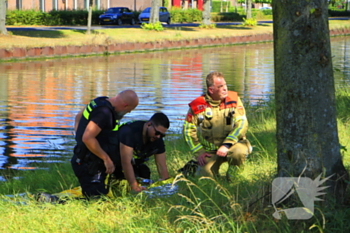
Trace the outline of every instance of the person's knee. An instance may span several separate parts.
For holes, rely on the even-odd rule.
[[[240,143],[238,143],[233,146],[233,147],[229,152],[227,156],[227,159],[230,165],[235,165],[239,166],[243,164],[250,151],[250,149],[246,144]]]
[[[150,179],[151,173],[150,168],[145,164],[140,164],[136,166],[134,166],[134,171],[136,176],[139,177],[147,179]]]

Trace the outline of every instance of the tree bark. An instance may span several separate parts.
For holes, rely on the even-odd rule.
[[[0,0],[0,34],[7,35],[8,33],[7,34],[6,23],[6,1],[8,0]]]
[[[330,187],[326,190],[342,200],[346,187],[346,181],[349,177],[342,161],[337,127],[336,114],[335,91],[328,21],[327,0],[298,1],[290,0],[274,0],[273,5],[273,16],[275,76],[276,113],[277,129],[276,135],[277,139],[278,177],[307,177],[314,179],[322,172],[323,178],[333,175],[327,183]]]
[[[159,22],[159,14],[160,0],[152,0],[151,6],[151,10],[150,19],[149,23],[153,23],[153,24],[157,22]]]
[[[248,19],[252,18],[252,0],[247,0],[246,11],[246,18]]]
[[[92,16],[93,0],[90,0],[89,2],[88,17],[87,32],[85,33],[90,34],[91,34],[91,28]]]
[[[204,0],[204,9],[202,13],[202,21],[203,19],[202,23],[205,25],[210,25],[211,23],[211,14],[210,16],[211,10],[211,0]]]

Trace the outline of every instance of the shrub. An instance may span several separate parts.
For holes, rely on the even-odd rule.
[[[184,10],[179,8],[173,8],[170,10],[171,18],[172,22],[180,22],[178,23],[187,22],[198,22],[202,20],[202,11],[201,11],[197,9],[188,9]]]
[[[241,24],[244,26],[248,26],[252,27],[257,25],[257,20],[255,18],[251,18],[247,19],[243,18],[244,22]]]
[[[157,23],[152,24],[154,23],[142,23],[141,26],[142,29],[148,30],[163,31],[164,29],[164,28],[161,23],[162,22],[155,22]]]
[[[328,15],[331,17],[339,16],[342,17],[350,17],[350,11],[344,11],[343,9],[341,10],[333,10],[329,9],[328,11]]]
[[[226,21],[243,21],[243,17],[237,13],[231,12],[225,13],[227,12],[222,12],[224,13],[212,13],[211,16],[211,20],[215,22]]]
[[[56,25],[87,25],[88,11],[86,10],[59,10],[61,11],[54,10],[49,12],[45,12],[32,10],[14,10],[12,11],[7,11],[6,18],[6,25],[51,25],[49,26]],[[93,10],[92,13],[92,24],[98,24],[98,16],[104,12],[100,10]]]
[[[20,10],[14,10],[12,11],[7,11],[6,16],[6,25],[45,25],[47,17],[47,13],[39,11],[29,10],[22,11]]]
[[[216,24],[211,24],[207,25],[202,23],[199,25],[199,28],[204,29],[215,29],[216,28]]]
[[[212,1],[212,8],[211,12],[225,12],[226,8],[227,6],[227,8],[231,8],[231,2],[227,1]],[[222,6],[222,11],[220,11],[221,9]]]

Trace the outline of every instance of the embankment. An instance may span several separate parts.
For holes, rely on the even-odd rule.
[[[239,36],[233,36],[217,38],[201,38],[189,40],[184,40],[168,41],[170,40],[151,42],[130,42],[106,45],[90,45],[74,46],[76,45],[66,46],[40,47],[30,48],[22,48],[0,49],[0,60],[6,61],[11,60],[16,60],[55,57],[66,57],[75,56],[111,54],[134,52],[143,52],[160,50],[179,49],[228,45],[253,43],[268,42],[273,41],[273,33],[268,33],[266,34],[262,34]],[[344,28],[334,29],[330,31],[330,36],[350,35],[350,27]]]

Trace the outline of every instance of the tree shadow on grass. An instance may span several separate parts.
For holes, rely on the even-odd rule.
[[[177,26],[173,27],[167,27],[166,30],[171,31],[195,31],[199,30],[199,27],[197,26]]]
[[[238,26],[236,25],[218,25],[217,28],[223,29],[227,29],[242,30],[252,30],[255,28],[253,27]]]
[[[66,34],[61,31],[59,30],[61,29],[49,30],[35,29],[32,29],[28,30],[11,30],[12,35],[19,36],[23,36],[37,38],[62,38],[66,37]],[[84,30],[70,29],[69,31],[76,33],[86,34],[86,31],[88,30]],[[98,34],[99,32],[92,30],[91,29],[91,34]]]

